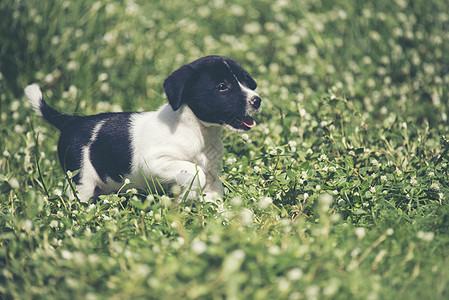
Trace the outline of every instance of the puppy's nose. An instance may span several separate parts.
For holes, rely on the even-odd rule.
[[[261,103],[261,98],[257,96],[253,96],[255,97],[252,97],[249,101],[252,106],[256,109],[258,109],[260,107]]]

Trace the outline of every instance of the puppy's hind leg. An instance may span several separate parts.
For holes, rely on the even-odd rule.
[[[80,202],[84,203],[88,203],[89,199],[95,196],[95,192],[96,188],[95,182],[84,182],[82,183],[77,185],[77,189],[78,193],[77,194],[80,201]],[[71,190],[70,193],[73,193]]]
[[[97,193],[97,187],[93,186],[95,187],[92,189],[92,185],[82,184],[75,185],[75,183],[74,182],[70,182],[66,179],[66,186],[65,191],[66,195],[69,199],[72,202],[76,200],[78,200],[83,203],[87,203],[89,199],[101,193]]]
[[[86,146],[83,150],[83,156],[80,171],[80,180],[76,186],[78,193],[78,197],[80,202],[87,203],[89,199],[95,196],[95,193],[99,183],[101,182],[101,180],[89,157],[90,153],[90,147]]]

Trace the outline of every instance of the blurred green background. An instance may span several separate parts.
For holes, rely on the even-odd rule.
[[[449,27],[449,1],[399,0],[392,1],[324,0],[254,0],[77,1],[1,0],[0,5],[0,221],[0,298],[5,299],[340,299],[449,299],[449,274],[448,143]],[[96,204],[72,202],[62,193],[65,177],[56,159],[57,132],[34,114],[23,96],[23,88],[34,81],[40,85],[47,103],[64,112],[83,115],[114,111],[153,110],[166,101],[161,84],[170,73],[186,63],[209,54],[226,55],[238,61],[256,79],[263,102],[261,114],[256,116],[257,126],[246,134],[224,133],[225,154],[222,180],[225,187],[225,214],[217,213],[212,207],[196,202],[176,204],[167,195],[150,195],[142,202],[131,189],[123,195],[104,196]]]

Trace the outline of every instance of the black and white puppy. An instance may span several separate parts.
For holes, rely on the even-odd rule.
[[[25,94],[38,114],[61,131],[58,147],[58,154],[61,165],[65,171],[79,171],[74,177],[80,201],[86,202],[94,196],[116,192],[122,187],[125,180],[130,182],[129,186],[140,189],[157,188],[156,181],[165,186],[179,185],[183,192],[190,190],[189,198],[197,198],[200,190],[204,192],[206,201],[215,201],[222,193],[222,185],[219,178],[222,167],[223,147],[221,136],[221,125],[238,132],[244,132],[256,125],[251,116],[259,111],[261,103],[259,95],[255,92],[256,82],[239,64],[230,58],[219,56],[207,56],[183,66],[168,76],[163,85],[169,102],[153,112],[109,113],[87,116],[68,115],[55,110],[44,101],[38,85],[34,84],[25,87]]]

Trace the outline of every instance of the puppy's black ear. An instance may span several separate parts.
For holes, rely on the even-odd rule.
[[[239,81],[243,83],[249,88],[253,90],[255,90],[257,86],[257,84],[255,81],[246,70],[242,67],[235,61],[231,59],[227,59],[229,60],[226,60],[230,67],[233,73],[238,77]]]
[[[253,78],[249,75],[249,73],[244,70],[244,78],[243,80],[246,85],[252,90],[255,90],[257,88],[257,84]]]
[[[163,86],[168,99],[169,103],[175,111],[180,108],[183,103],[183,95],[185,91],[187,86],[191,80],[193,73],[194,75],[194,70],[190,66],[186,65],[173,72],[173,73],[165,79]]]

